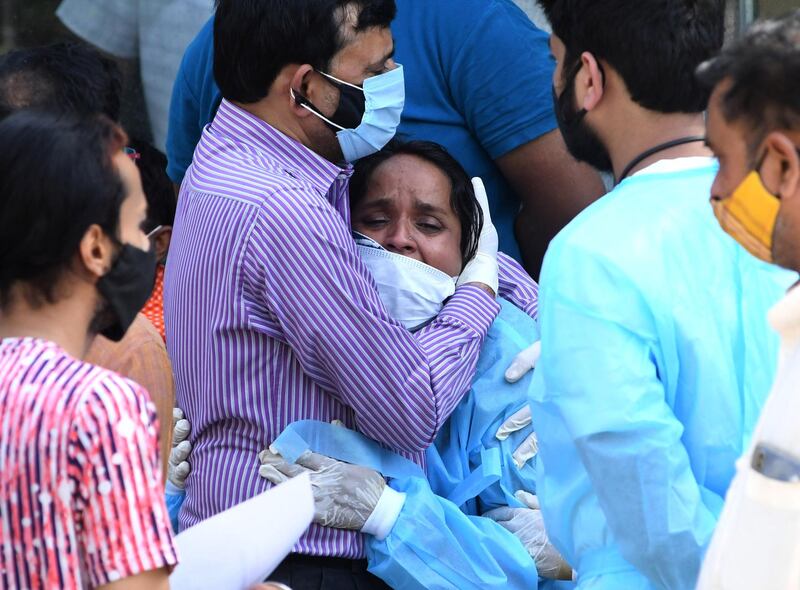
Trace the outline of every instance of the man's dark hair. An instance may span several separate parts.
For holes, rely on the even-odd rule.
[[[553,33],[567,46],[562,71],[564,75],[573,70],[583,52],[588,52],[612,66],[622,77],[633,100],[642,107],[661,113],[695,113],[705,110],[709,93],[695,78],[694,72],[698,65],[716,54],[722,46],[724,38],[724,0],[538,0],[552,25]]]
[[[383,163],[395,156],[402,155],[415,156],[434,165],[446,175],[451,185],[450,205],[457,215],[461,226],[461,240],[460,249],[464,265],[471,260],[477,251],[478,241],[483,225],[483,214],[474,193],[473,185],[469,176],[457,160],[450,155],[444,147],[436,143],[427,141],[416,141],[404,142],[394,140],[382,150],[372,155],[357,161],[349,187],[351,208],[353,208],[365,197],[372,174]]]
[[[125,189],[112,159],[125,145],[127,138],[120,127],[102,115],[79,118],[23,109],[0,122],[0,309],[8,305],[10,290],[15,283],[24,282],[30,287],[27,291],[32,304],[57,301],[59,280],[74,258],[82,238],[90,225],[97,224],[109,235],[116,236],[121,205],[125,197]]]
[[[320,71],[328,71],[332,57],[351,40],[352,34],[348,29],[358,32],[374,27],[387,28],[394,18],[396,9],[394,0],[220,0],[214,23],[214,76],[224,98],[244,103],[254,103],[265,97],[281,69],[289,64],[309,64]]]
[[[13,51],[0,58],[0,119],[22,108],[33,108],[57,113],[86,115],[101,113],[115,121],[120,117],[121,74],[114,61],[105,57],[96,50],[84,43],[62,42],[46,46]]]
[[[748,143],[754,150],[769,132],[777,129],[800,130],[800,9],[780,19],[760,21],[753,25],[742,38],[728,47],[717,57],[702,64],[698,69],[697,77],[707,88],[712,89],[725,80],[730,80],[731,85],[721,98],[723,116],[729,121],[743,121],[751,133]]]
[[[167,158],[163,153],[148,143],[134,139],[129,142],[128,146],[134,149],[138,154],[135,161],[140,174],[144,193],[146,197],[148,208],[147,218],[143,229],[146,234],[160,225],[173,225],[177,206],[177,200],[172,182],[166,174]]]

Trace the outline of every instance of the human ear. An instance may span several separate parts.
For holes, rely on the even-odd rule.
[[[79,244],[79,259],[85,272],[96,280],[106,274],[111,269],[113,254],[113,245],[110,239],[98,224],[93,224],[85,232]]]
[[[290,92],[289,93],[290,106],[296,117],[303,117],[310,116],[312,113],[302,105],[312,106],[308,103],[315,103],[314,96],[315,92],[310,87],[310,80],[313,67],[307,63],[298,67],[291,76],[289,83]]]
[[[590,111],[597,107],[604,95],[605,85],[605,81],[602,68],[594,55],[589,52],[583,52],[581,56],[582,65],[581,70],[576,78],[576,95],[580,106],[587,111]]]
[[[789,199],[799,196],[800,190],[800,156],[793,141],[781,132],[772,132],[766,137],[765,144],[767,151],[760,173],[766,188],[783,199]]]

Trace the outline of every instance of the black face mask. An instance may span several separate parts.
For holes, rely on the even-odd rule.
[[[598,170],[604,172],[610,172],[614,170],[609,154],[597,135],[585,122],[586,109],[578,110],[575,104],[574,87],[575,79],[582,63],[580,61],[568,77],[563,93],[558,97],[554,85],[552,90],[555,113],[559,128],[569,152],[576,159],[586,163]]]
[[[319,109],[304,96],[295,91],[295,100],[298,104],[305,105],[323,117],[323,121],[335,132],[344,129],[356,129],[361,123],[366,110],[366,98],[363,90],[357,86],[351,85],[322,72],[318,72],[332,85],[336,87],[340,93],[339,103],[335,112],[331,117],[325,117]],[[324,119],[329,119],[333,126]]]
[[[129,244],[123,244],[110,270],[97,281],[97,289],[105,300],[104,310],[102,314],[103,324],[100,334],[115,342],[121,340],[138,313],[148,300],[154,287],[156,271],[156,255],[155,248],[151,246],[149,250],[142,250]]]

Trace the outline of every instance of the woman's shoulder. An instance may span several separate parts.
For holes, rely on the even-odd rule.
[[[115,419],[123,415],[137,415],[142,413],[151,402],[149,394],[141,385],[108,369],[87,363],[92,376],[80,392],[82,405],[91,404],[103,407],[111,419]]]

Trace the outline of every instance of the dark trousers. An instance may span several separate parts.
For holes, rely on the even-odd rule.
[[[391,589],[384,582],[367,571],[367,561],[325,557],[316,557],[297,554],[290,554],[277,568],[270,576],[268,581],[284,583],[294,590],[387,590]]]

